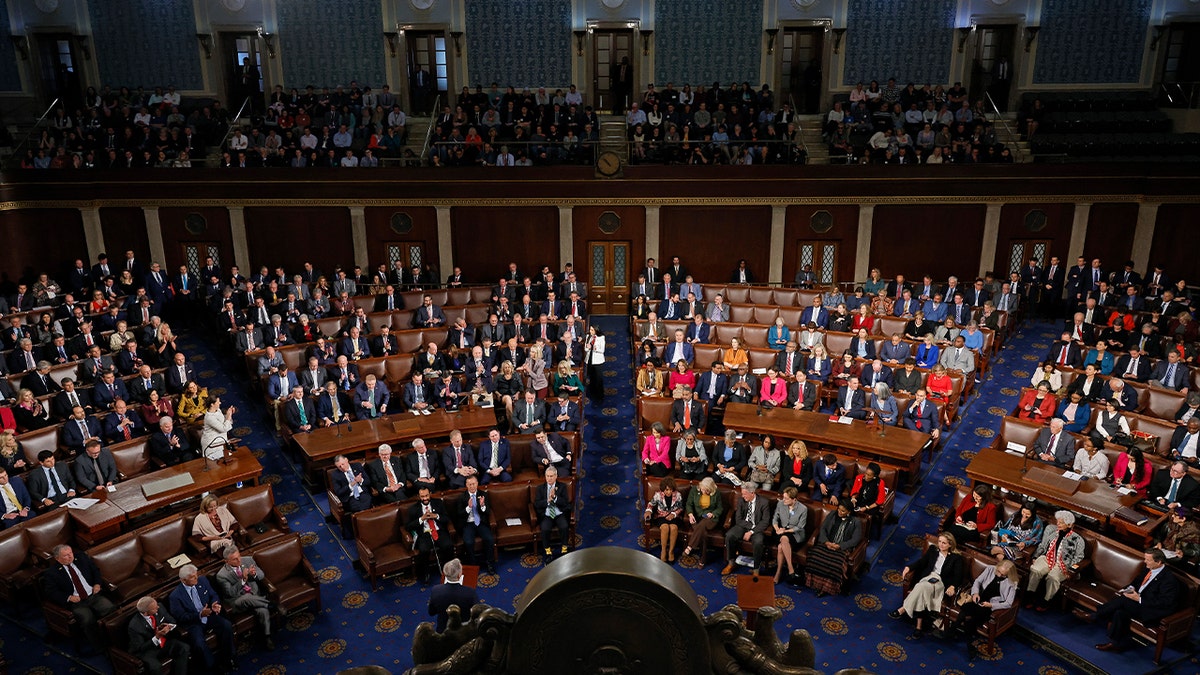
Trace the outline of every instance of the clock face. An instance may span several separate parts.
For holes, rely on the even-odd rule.
[[[416,9],[421,11],[428,10],[433,6],[435,0],[410,0],[410,4]]]
[[[598,157],[597,166],[598,170],[604,175],[609,176],[616,174],[620,169],[621,165],[621,161],[618,155],[612,152],[605,152]]]
[[[48,14],[53,13],[59,8],[59,0],[36,0],[35,5],[39,11]]]
[[[229,12],[240,12],[245,6],[245,0],[222,0],[222,4]]]
[[[617,9],[624,5],[625,0],[601,0],[604,6],[609,9]]]

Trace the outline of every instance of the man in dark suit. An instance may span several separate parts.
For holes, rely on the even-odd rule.
[[[556,469],[559,475],[566,476],[572,474],[573,462],[573,457],[570,445],[566,439],[555,433],[547,433],[539,429],[536,433],[531,449],[532,459],[537,466],[548,469],[552,467]]]
[[[565,392],[559,392],[556,403],[550,405],[548,414],[550,427],[557,431],[576,431],[581,423],[582,413],[579,405],[569,399]]]
[[[370,483],[376,489],[375,502],[381,504],[395,503],[403,499],[405,495],[407,477],[402,460],[393,454],[392,446],[385,443],[379,446],[377,458],[366,463],[365,470]]]
[[[1190,383],[1191,376],[1189,368],[1186,363],[1181,362],[1179,353],[1175,348],[1167,352],[1165,360],[1160,360],[1154,368],[1149,377],[1149,384],[1181,392],[1186,394]]]
[[[167,394],[179,395],[183,390],[187,382],[195,380],[195,372],[193,367],[187,361],[186,355],[181,352],[177,352],[174,356],[171,364],[166,369],[165,382]]]
[[[404,309],[404,304],[403,297],[396,293],[395,285],[389,284],[385,288],[385,294],[375,297],[373,308],[373,312],[395,311]]]
[[[47,601],[70,610],[92,647],[99,652],[105,648],[105,641],[98,624],[99,620],[115,611],[117,607],[101,594],[103,583],[99,570],[83,552],[75,553],[70,545],[57,545],[51,551],[54,562],[46,570],[43,575],[44,597]]]
[[[1049,427],[1041,430],[1028,451],[1029,456],[1038,460],[1063,466],[1069,466],[1073,463],[1076,453],[1076,443],[1074,437],[1064,431],[1064,421],[1059,418],[1055,418],[1050,421]]]
[[[463,443],[462,435],[459,430],[454,429],[449,434],[450,444],[442,452],[443,473],[448,479],[450,489],[458,489],[465,486],[467,478],[479,475],[479,469],[475,454],[470,445]]]
[[[351,403],[348,397],[338,390],[336,382],[329,380],[325,384],[321,393],[317,396],[315,407],[316,417],[322,427],[332,426],[337,423],[350,421]]]
[[[542,546],[544,550],[545,563],[549,563],[553,556],[550,540],[551,531],[557,529],[560,537],[561,555],[565,555],[570,547],[569,520],[573,506],[570,499],[568,486],[558,482],[559,471],[553,466],[549,466],[545,471],[543,483],[539,483],[535,490],[534,503],[534,513],[539,525]]]
[[[728,391],[728,377],[724,374],[722,364],[715,360],[709,371],[706,371],[700,375],[693,393],[693,400],[704,401],[710,410],[714,407],[724,406]]]
[[[418,438],[412,442],[413,452],[404,457],[407,477],[410,484],[410,495],[414,491],[423,487],[435,491],[440,490],[447,482],[441,471],[442,465],[440,458],[437,454],[429,451],[423,439]]]
[[[93,403],[97,410],[107,410],[112,408],[117,400],[128,400],[129,395],[124,381],[116,377],[114,370],[109,369],[102,372],[99,381],[95,383],[92,391]]]
[[[546,404],[537,398],[534,390],[530,389],[525,391],[523,398],[515,403],[513,407],[513,424],[516,430],[523,434],[534,434],[542,430],[547,420]]]
[[[55,393],[61,390],[60,385],[50,376],[51,364],[46,361],[37,361],[37,369],[26,374],[21,381],[21,389],[28,389],[33,392],[35,397],[40,397]]]
[[[425,381],[423,373],[419,371],[414,371],[410,382],[403,386],[403,403],[407,411],[431,411],[438,407],[438,399],[432,385]],[[367,387],[363,384],[359,386],[359,391],[365,395]],[[386,393],[386,387],[378,386]]]
[[[120,478],[113,454],[107,449],[102,447],[100,440],[94,437],[86,442],[84,454],[77,457],[73,464],[73,471],[79,491],[83,494],[99,489],[104,490],[111,489]]]
[[[1087,292],[1091,290],[1091,280],[1085,257],[1079,256],[1076,264],[1065,271],[1066,306],[1069,311],[1082,303]]]
[[[67,377],[62,380],[61,385],[62,389],[53,399],[51,405],[52,413],[56,419],[66,419],[72,416],[74,407],[79,407],[89,414],[94,412],[89,391],[76,389],[75,383],[72,378]]]
[[[3,512],[0,516],[0,529],[5,529],[29,519],[34,516],[33,499],[19,476],[9,476],[5,468],[0,465],[0,499],[3,505]]]
[[[333,366],[329,368],[329,378],[334,381],[339,391],[346,392],[354,391],[358,386],[360,381],[358,365],[349,362],[348,356],[343,354],[337,357],[336,362]]]
[[[481,540],[487,570],[489,574],[495,574],[495,537],[490,526],[488,515],[489,501],[485,493],[479,490],[479,477],[471,474],[465,481],[465,491],[456,502],[452,512],[459,515],[455,524],[463,539],[467,564],[477,565],[475,550],[476,539]]]
[[[441,308],[433,304],[431,295],[425,295],[422,300],[422,304],[414,314],[413,321],[414,328],[434,328],[442,326],[446,324],[446,318]]]
[[[1066,270],[1057,256],[1052,256],[1040,279],[1040,312],[1045,317],[1052,317],[1057,315],[1061,305]]]
[[[76,259],[74,265],[68,274],[67,281],[67,288],[78,297],[84,297],[84,293],[92,287],[93,283],[92,277],[90,272],[81,259]]]
[[[927,401],[926,390],[922,388],[917,390],[913,401],[907,406],[902,415],[904,428],[930,434],[935,440],[941,435],[937,418],[937,409],[935,405]]]
[[[155,599],[149,596],[144,596],[137,601],[138,612],[131,617],[128,624],[129,652],[141,660],[150,673],[163,674],[162,660],[172,659],[172,675],[187,675],[191,648],[182,633],[176,631],[176,622]]]
[[[57,466],[53,450],[42,450],[37,457],[39,466],[32,467],[26,475],[27,486],[35,508],[40,512],[63,504],[76,496],[76,485],[65,463]]]
[[[150,454],[168,466],[177,465],[199,457],[199,453],[191,444],[186,433],[174,428],[174,420],[170,417],[164,416],[159,420],[158,429],[150,438],[148,443]]]
[[[759,393],[759,382],[757,377],[749,372],[749,365],[741,362],[738,366],[736,373],[729,376],[729,400],[733,402],[746,403],[752,403]]]
[[[446,513],[442,500],[432,498],[429,487],[420,487],[418,491],[418,502],[410,506],[407,513],[407,526],[413,537],[417,554],[414,563],[416,573],[422,584],[428,583],[430,576],[428,556],[434,552],[436,562],[453,557],[454,542],[449,529],[450,521]]]
[[[807,375],[803,370],[797,370],[795,374],[795,381],[789,384],[787,406],[799,410],[815,411],[818,405],[816,384],[808,380]]]
[[[332,491],[342,504],[345,512],[352,513],[368,509],[372,504],[370,488],[371,484],[359,463],[352,463],[343,455],[338,455],[335,460],[330,482]]]
[[[1131,646],[1130,623],[1136,619],[1144,625],[1157,625],[1158,621],[1173,613],[1179,607],[1183,589],[1172,571],[1165,567],[1166,557],[1161,549],[1151,548],[1144,551],[1145,574],[1134,575],[1134,582],[1119,592],[1117,596],[1104,604],[1096,611],[1095,618],[1097,622],[1107,626],[1110,641],[1096,645],[1097,650],[1121,652]]]
[[[859,377],[852,377],[848,379],[846,384],[839,387],[833,408],[837,415],[858,419],[866,419],[865,393],[861,390]]]
[[[1187,425],[1177,427],[1172,436],[1170,456],[1174,459],[1188,462],[1193,466],[1197,464],[1200,453],[1200,417],[1193,416],[1188,421]]]
[[[775,369],[782,375],[786,377],[792,376],[798,371],[803,369],[804,361],[804,355],[798,351],[798,346],[795,340],[789,340],[786,344],[784,350],[779,352],[776,356],[774,362]]]
[[[693,391],[688,387],[684,386],[682,390],[682,397],[673,402],[670,421],[672,430],[676,433],[689,430],[702,434],[705,427],[705,412],[703,403],[695,400]]]
[[[440,633],[445,631],[448,618],[447,610],[452,605],[457,607],[464,622],[469,619],[471,608],[479,602],[475,589],[467,586],[463,582],[463,571],[461,562],[456,558],[445,563],[442,567],[442,572],[445,578],[444,583],[431,589],[428,605],[428,612],[430,616],[436,616],[436,630]],[[474,553],[469,543],[467,547],[468,554]]]
[[[756,494],[758,486],[755,482],[747,481],[740,485],[740,496],[731,525],[725,535],[726,558],[729,562],[722,571],[723,575],[732,574],[735,568],[735,560],[742,541],[750,541],[753,548],[752,574],[756,580],[761,564],[766,541],[766,531],[771,522],[772,514],[766,499],[759,501]]]
[[[153,373],[149,365],[143,364],[138,368],[138,377],[134,378],[129,385],[131,399],[140,403],[149,403],[151,390],[158,391],[160,397],[165,397],[167,393],[164,379],[161,374]]]
[[[448,334],[448,344],[459,347],[460,351],[466,351],[475,345],[475,336],[476,332],[474,326],[468,325],[464,317],[458,317],[450,328]]]
[[[709,323],[704,320],[704,316],[702,312],[697,312],[692,317],[692,322],[688,324],[685,334],[685,339],[688,343],[693,345],[700,344],[709,344],[711,337],[711,327]]]
[[[480,443],[477,456],[481,482],[485,485],[494,482],[511,482],[511,454],[509,441],[501,437],[498,430],[493,429],[488,432],[488,440]]]
[[[1126,354],[1118,357],[1111,374],[1129,381],[1145,382],[1149,379],[1151,371],[1150,366],[1150,359],[1146,356],[1135,346],[1131,346]]]
[[[303,387],[297,385],[292,388],[290,399],[281,403],[283,422],[293,434],[309,432],[316,427],[319,419],[312,399],[305,396]]]
[[[199,575],[197,567],[191,564],[186,564],[179,569],[180,584],[169,594],[168,606],[172,615],[177,618],[180,637],[189,644],[192,652],[200,655],[209,672],[219,665],[221,670],[236,670],[234,659],[234,633],[232,624],[226,617],[218,594],[206,577]],[[211,630],[217,637],[218,653],[214,654],[208,646],[206,635]]]
[[[1153,477],[1147,493],[1148,501],[1161,507],[1173,509],[1181,506],[1190,509],[1200,505],[1200,483],[1188,474],[1187,464],[1181,460],[1176,460],[1168,467],[1158,470]]]
[[[1083,355],[1079,345],[1072,340],[1069,332],[1063,332],[1059,340],[1052,344],[1048,352],[1042,360],[1044,362],[1048,361],[1056,364],[1060,367],[1082,368]]]

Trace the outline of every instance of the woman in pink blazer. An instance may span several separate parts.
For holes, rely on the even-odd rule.
[[[666,435],[665,428],[661,422],[655,422],[652,426],[650,435],[645,438],[642,451],[643,472],[658,477],[666,477],[670,469],[670,438]]]
[[[763,405],[770,403],[773,406],[780,406],[785,404],[787,400],[787,385],[786,381],[779,377],[778,372],[774,367],[767,368],[767,377],[763,378],[760,391],[760,400]]]

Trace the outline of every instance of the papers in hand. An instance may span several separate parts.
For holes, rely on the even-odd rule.
[[[76,497],[65,503],[64,506],[75,509],[85,510],[100,502],[98,499],[80,497]]]
[[[1021,456],[1025,455],[1027,450],[1026,446],[1013,442],[1007,442],[1005,452]]]

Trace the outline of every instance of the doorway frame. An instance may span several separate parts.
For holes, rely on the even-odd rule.
[[[619,315],[626,314],[631,300],[631,292],[634,268],[634,241],[630,239],[590,239],[585,242],[585,250],[587,270],[586,282],[589,297],[588,302],[589,315],[595,314],[608,315]],[[606,271],[605,297],[608,298],[607,289],[623,288],[624,298],[614,289],[611,299],[606,299],[603,312],[598,312],[595,308],[599,291],[593,283],[592,254],[593,247],[599,245],[611,250],[619,245],[625,246],[627,251],[626,272],[626,281],[623,287],[606,282],[613,277],[613,269],[610,258],[606,255]]]
[[[639,49],[638,41],[642,24],[641,20],[632,18],[623,20],[586,19],[586,35],[583,45],[584,53],[582,57],[585,82],[589,91],[585,92],[584,107],[590,105],[598,112],[602,110],[611,111],[612,105],[601,108],[598,104],[601,96],[611,95],[611,89],[601,92],[598,88],[598,75],[594,56],[595,52],[595,35],[596,30],[609,31],[629,31],[631,38],[630,58],[633,69],[633,82],[630,102],[636,101],[642,92],[642,83],[654,80],[646,80],[643,70],[650,57]],[[587,100],[589,96],[594,98],[596,103],[589,104]]]
[[[210,33],[213,37],[213,48],[214,58],[202,60],[202,64],[211,64],[210,77],[210,85],[218,101],[228,99],[230,71],[223,59],[227,56],[223,51],[222,38],[229,34],[243,34],[251,36],[257,51],[263,56],[259,69],[263,80],[261,93],[265,101],[270,95],[275,85],[282,82],[275,72],[279,61],[278,42],[276,48],[276,57],[271,57],[269,51],[257,33],[258,24],[213,24]],[[242,102],[229,100],[225,105],[230,116],[236,113]]]
[[[448,105],[450,97],[457,97],[463,85],[471,86],[465,73],[462,73],[463,82],[459,83],[459,49],[466,49],[465,45],[456,46],[450,23],[416,23],[396,23],[396,39],[394,53],[388,46],[387,64],[393,66],[397,81],[388,83],[406,115],[413,115],[408,56],[408,32],[420,32],[441,31],[446,39],[447,69],[447,101],[443,101],[442,105]],[[433,111],[432,117],[436,117],[438,111]],[[385,73],[392,71],[385,67]],[[463,35],[460,40],[467,39]]]
[[[88,86],[95,86],[99,91],[99,73],[92,45],[88,43],[90,36],[78,34],[75,27],[63,24],[28,26],[25,35],[30,58],[26,60],[17,59],[18,70],[24,63],[27,70],[29,92],[32,96],[37,110],[36,115],[44,111],[49,104],[48,93],[44,91],[41,75],[41,55],[37,45],[40,39],[53,36],[59,39],[63,36],[68,36],[72,44],[72,57],[75,62],[75,70],[80,86],[79,94],[81,99]]]
[[[773,48],[773,53],[769,55],[771,74],[771,87],[778,96],[782,96],[782,69],[783,61],[782,34],[792,29],[823,29],[825,33],[821,49],[822,74],[818,106],[819,111],[826,111],[831,108],[832,91],[830,87],[831,67],[833,63],[833,40],[829,39],[832,33],[833,20],[830,16],[811,19],[796,19],[779,21],[777,25],[778,31]],[[783,99],[777,98],[777,108],[782,105]],[[843,66],[839,61],[836,65],[839,71]]]

